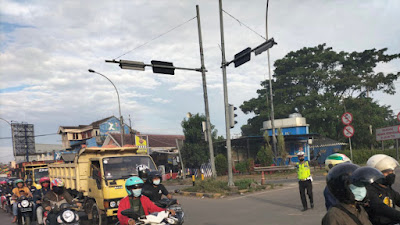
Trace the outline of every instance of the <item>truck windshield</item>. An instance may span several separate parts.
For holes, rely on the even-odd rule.
[[[35,183],[37,183],[38,184],[40,179],[43,177],[47,177],[49,176],[48,169],[49,168],[39,168],[34,170],[34,175]]]
[[[103,159],[103,163],[104,175],[105,179],[116,179],[127,178],[131,176],[138,175],[138,173],[136,169],[139,165],[143,165],[149,168],[151,171],[156,170],[156,168],[153,162],[149,156],[127,156],[123,157],[112,157]]]

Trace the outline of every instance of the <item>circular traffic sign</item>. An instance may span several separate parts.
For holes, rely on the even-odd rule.
[[[348,125],[344,127],[343,132],[344,136],[348,138],[352,137],[353,136],[355,131],[353,126],[349,125]]]
[[[397,119],[400,123],[400,111],[397,115]]]
[[[341,118],[342,122],[344,125],[348,125],[352,122],[353,118],[352,114],[348,112],[347,112],[343,114]]]

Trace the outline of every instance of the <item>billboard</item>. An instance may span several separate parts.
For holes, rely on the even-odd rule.
[[[26,156],[27,151],[27,149],[29,154],[35,154],[35,142],[34,129],[34,125],[32,124],[20,123],[13,123],[11,124],[12,128],[13,146],[14,154],[14,156]]]
[[[398,125],[394,126],[388,127],[376,129],[376,140],[379,141],[389,140],[400,139],[400,125]]]

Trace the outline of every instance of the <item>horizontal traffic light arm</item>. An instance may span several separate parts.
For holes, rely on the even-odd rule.
[[[113,63],[120,64],[121,69],[124,66],[129,67],[129,69],[138,70],[145,70],[141,68],[143,68],[147,66],[149,67],[153,67],[169,69],[186,70],[193,71],[202,72],[202,68],[191,68],[181,67],[169,66],[157,65],[155,66],[151,64],[147,64],[140,62],[131,61],[123,60],[105,60],[105,62],[109,63]],[[205,68],[204,71],[204,72],[208,72]]]

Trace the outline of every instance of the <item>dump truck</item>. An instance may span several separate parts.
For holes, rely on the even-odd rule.
[[[15,170],[16,176],[21,178],[22,179],[27,180],[25,179],[31,178],[33,181],[33,186],[40,190],[41,186],[39,183],[40,178],[44,177],[48,177],[48,164],[54,161],[35,161],[33,162],[24,162],[17,164]]]
[[[91,147],[81,149],[74,157],[64,157],[64,163],[54,163],[49,165],[49,173],[50,179],[59,178],[63,180],[67,189],[72,195],[83,203],[83,207],[89,218],[93,224],[104,224],[117,218],[118,205],[120,200],[127,195],[125,187],[125,182],[129,177],[138,175],[137,167],[142,164],[152,170],[158,170],[152,158],[144,151],[138,150],[138,147]],[[65,159],[70,158],[70,161]]]

